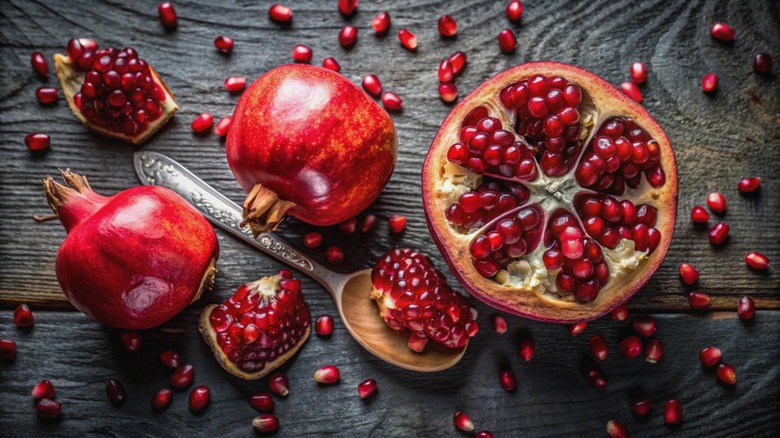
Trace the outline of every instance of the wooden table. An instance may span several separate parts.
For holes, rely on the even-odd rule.
[[[780,97],[777,76],[761,77],[751,71],[752,54],[763,50],[780,58],[780,12],[776,2],[526,2],[522,25],[511,25],[503,15],[504,2],[458,0],[449,2],[363,1],[351,20],[339,16],[335,1],[288,1],[294,10],[294,24],[286,29],[267,20],[268,2],[176,1],[179,29],[167,33],[158,22],[156,2],[28,1],[5,0],[0,7],[0,149],[2,156],[0,181],[0,338],[16,340],[19,354],[14,364],[0,364],[0,434],[7,436],[59,435],[252,436],[251,420],[256,414],[246,401],[250,394],[266,388],[266,381],[244,382],[222,371],[195,329],[198,312],[205,304],[223,301],[242,283],[276,271],[281,265],[218,230],[221,254],[215,291],[159,328],[143,333],[143,349],[134,355],[123,351],[116,331],[101,327],[73,309],[62,296],[53,271],[56,251],[66,232],[57,221],[36,223],[31,216],[48,212],[40,180],[66,166],[88,176],[96,190],[107,195],[138,184],[130,162],[135,150],[159,151],[175,158],[237,202],[245,197],[226,165],[223,142],[213,135],[194,137],[188,124],[204,110],[218,117],[230,114],[238,98],[223,91],[223,80],[232,74],[253,78],[289,60],[294,43],[312,46],[316,65],[326,56],[336,56],[346,77],[357,83],[370,72],[405,99],[404,112],[393,115],[399,134],[399,163],[390,183],[369,211],[382,219],[370,237],[342,237],[336,229],[325,229],[326,243],[339,241],[348,255],[342,271],[366,267],[387,249],[400,245],[422,248],[444,269],[425,224],[420,195],[420,169],[431,140],[450,108],[437,98],[437,62],[459,49],[469,53],[468,67],[457,83],[462,96],[492,75],[521,62],[548,59],[577,64],[617,84],[627,79],[630,64],[642,60],[649,68],[644,105],[666,130],[675,148],[679,164],[680,196],[676,233],[668,257],[649,284],[629,304],[632,313],[653,313],[666,353],[660,364],[624,359],[615,347],[629,327],[607,317],[590,324],[585,332],[574,338],[564,327],[507,316],[510,330],[501,336],[492,331],[490,321],[497,312],[476,301],[481,329],[459,365],[433,375],[404,371],[376,359],[350,338],[338,317],[332,339],[312,338],[296,358],[281,368],[290,378],[291,395],[277,404],[282,436],[459,436],[450,419],[456,410],[466,410],[479,429],[489,429],[497,436],[602,436],[608,419],[623,421],[633,436],[767,436],[780,429],[780,280],[774,267],[764,274],[749,270],[742,259],[748,251],[759,250],[775,262],[780,261],[780,171]],[[183,109],[144,146],[136,148],[96,135],[77,123],[64,101],[46,109],[36,103],[33,90],[42,85],[29,66],[30,52],[40,49],[50,60],[73,36],[97,38],[103,46],[133,46],[162,74]],[[148,404],[154,390],[167,386],[168,373],[156,358],[162,349],[173,348],[196,367],[196,382],[212,389],[212,403],[201,416],[187,410],[187,391],[177,391],[168,411],[153,415]],[[726,194],[729,209],[721,218],[732,226],[730,242],[717,250],[708,243],[705,230],[693,229],[687,212],[715,189]],[[611,352],[603,367],[609,383],[603,392],[590,387],[578,373],[579,361],[590,354],[586,339],[597,332],[605,336]],[[35,417],[29,389],[42,377],[53,380],[64,412],[59,422],[43,423]],[[687,308],[687,291],[678,280],[677,267],[683,260],[693,263],[701,273],[700,287],[713,295],[713,311],[696,314]],[[696,359],[699,349],[718,345],[739,376],[735,388],[726,388]],[[314,316],[337,313],[323,288],[304,277],[303,286]],[[311,377],[315,369],[328,362],[341,367],[343,380],[336,386],[319,388]],[[680,399],[686,420],[678,428],[665,427],[661,414],[664,400]],[[12,308],[25,301],[34,309],[37,324],[28,332],[12,325]],[[50,133],[53,144],[48,152],[32,155],[22,144],[25,134],[35,131]],[[126,405],[113,409],[103,391],[108,378],[119,378],[128,390]],[[517,31],[520,46],[514,55],[501,55],[494,37],[507,26]],[[709,26],[719,19],[736,27],[735,43],[719,44],[708,36]],[[645,421],[631,416],[629,399],[642,392],[656,402],[652,413]],[[458,38],[444,41],[435,30],[439,15],[450,12],[460,24]],[[499,387],[497,373],[502,364],[510,364],[519,378],[519,390],[511,395]],[[738,298],[750,294],[760,308],[753,322],[743,323],[735,313]],[[389,11],[394,22],[388,37],[375,37],[368,23],[381,10]],[[738,195],[736,181],[749,174],[762,177],[762,189],[755,198]],[[520,333],[527,331],[536,339],[537,355],[527,364],[517,357]],[[358,43],[351,51],[337,44],[338,30],[348,22],[361,28]],[[416,54],[402,49],[394,35],[404,26],[417,33],[421,44]],[[287,219],[278,233],[296,244],[311,226]],[[356,384],[371,376],[379,381],[379,393],[367,403],[357,398]],[[410,221],[402,236],[390,236],[385,219],[392,213],[404,213]],[[232,56],[218,55],[213,39],[224,33],[237,41]],[[718,90],[710,96],[700,91],[701,78],[710,71],[719,74]]]

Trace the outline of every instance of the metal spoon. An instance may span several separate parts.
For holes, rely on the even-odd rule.
[[[380,316],[375,302],[368,297],[371,286],[371,269],[365,269],[349,274],[340,274],[327,269],[272,233],[266,233],[254,239],[248,228],[239,226],[242,220],[242,209],[171,158],[158,153],[143,151],[134,154],[134,167],[142,184],[163,186],[174,191],[188,201],[215,225],[280,261],[300,271],[320,283],[331,295],[346,327],[355,340],[375,356],[387,362],[405,369],[423,372],[433,372],[446,369],[457,363],[465,353],[465,348],[453,350],[430,342],[422,353],[415,353],[407,347],[408,333],[400,333],[390,329]]]

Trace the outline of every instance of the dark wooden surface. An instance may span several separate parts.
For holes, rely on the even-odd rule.
[[[282,436],[457,436],[450,419],[455,409],[465,409],[478,426],[500,436],[602,436],[608,419],[621,420],[635,436],[768,436],[780,429],[780,280],[774,268],[764,274],[748,270],[742,259],[747,252],[758,249],[776,263],[780,258],[780,171],[780,97],[777,78],[753,75],[749,61],[760,50],[780,58],[780,10],[774,1],[668,2],[664,1],[526,2],[522,25],[511,26],[503,15],[504,1],[361,2],[358,12],[347,21],[337,13],[335,1],[288,1],[295,11],[293,25],[285,29],[267,20],[268,2],[176,1],[180,28],[166,33],[157,19],[156,2],[0,1],[0,155],[0,338],[17,340],[20,355],[14,364],[0,364],[0,435],[252,436],[249,424],[255,413],[246,403],[247,395],[265,388],[265,382],[243,382],[220,370],[194,328],[203,305],[225,299],[243,282],[279,269],[279,264],[219,231],[221,250],[216,290],[162,327],[145,333],[143,351],[132,355],[119,348],[118,336],[73,311],[59,290],[53,270],[56,249],[66,234],[58,222],[35,223],[31,215],[48,213],[40,178],[67,166],[88,176],[97,191],[108,195],[138,183],[131,166],[131,154],[138,149],[158,151],[175,158],[237,202],[245,197],[226,165],[223,142],[213,136],[193,137],[188,124],[197,114],[208,110],[217,118],[229,114],[238,99],[222,90],[225,77],[238,74],[251,79],[290,59],[291,46],[301,42],[314,48],[314,64],[331,55],[341,63],[343,75],[357,83],[364,74],[377,73],[386,87],[405,98],[404,112],[393,115],[399,134],[399,161],[391,182],[369,210],[383,220],[370,237],[342,237],[335,228],[325,230],[326,242],[340,242],[348,255],[342,271],[366,267],[386,249],[400,245],[424,248],[443,269],[425,225],[420,196],[420,169],[430,141],[450,108],[437,99],[437,62],[459,49],[468,52],[469,64],[458,83],[462,96],[492,75],[521,62],[548,59],[578,64],[617,84],[627,79],[630,63],[641,59],[649,68],[644,105],[666,130],[677,152],[680,180],[680,215],[669,256],[648,285],[630,303],[631,311],[656,314],[667,354],[658,365],[622,359],[615,346],[628,326],[606,319],[592,324],[584,334],[574,338],[562,327],[507,316],[511,330],[500,337],[489,328],[493,310],[477,302],[481,328],[461,363],[447,371],[431,375],[403,371],[377,360],[351,340],[337,317],[335,334],[328,341],[313,337],[294,360],[283,367],[291,381],[291,396],[277,404]],[[49,60],[74,36],[96,38],[104,46],[133,46],[162,74],[183,109],[143,147],[135,148],[90,133],[75,120],[64,101],[44,109],[35,102],[34,91],[41,84],[28,65],[31,51],[42,50]],[[167,385],[167,372],[156,359],[163,348],[177,348],[196,368],[196,382],[212,388],[212,404],[203,415],[193,415],[186,409],[186,392],[177,393],[169,411],[152,415],[148,404],[153,390]],[[723,191],[730,206],[723,217],[732,227],[730,242],[722,248],[711,248],[703,230],[693,228],[687,213],[713,190]],[[581,359],[588,356],[587,336],[602,332],[611,349],[604,368],[610,382],[604,392],[589,387],[577,372]],[[695,264],[702,276],[700,287],[712,293],[717,312],[691,315],[676,269],[682,260]],[[28,390],[41,378],[51,378],[64,407],[61,422],[43,424],[36,419]],[[739,376],[736,388],[726,388],[698,364],[698,349],[718,345]],[[325,291],[311,280],[302,279],[313,316],[336,311]],[[108,378],[120,378],[128,389],[128,403],[116,410],[105,401],[104,384]],[[668,398],[680,398],[686,420],[680,428],[664,427],[660,407]],[[12,307],[27,301],[36,313],[36,328],[26,333],[12,326]],[[657,402],[646,422],[632,417],[627,400],[640,390]],[[342,369],[341,384],[319,389],[310,375],[326,362]],[[24,135],[37,130],[52,135],[51,151],[31,155],[22,144]],[[737,28],[736,42],[727,45],[714,42],[707,33],[711,23],[721,19]],[[510,363],[521,381],[517,394],[507,394],[498,386],[497,373],[501,363]],[[734,311],[739,296],[754,296],[760,309],[753,324],[741,323]],[[506,26],[518,31],[519,46],[515,55],[501,55],[494,38]],[[516,354],[520,332],[532,334],[539,350],[532,363],[521,363]],[[452,13],[460,26],[455,40],[440,39],[435,23],[442,13]],[[388,37],[376,38],[368,23],[381,10],[389,11],[394,22]],[[361,28],[357,45],[347,52],[337,44],[338,30],[348,22]],[[759,196],[743,197],[736,192],[736,181],[750,174],[763,178]],[[404,26],[417,33],[421,44],[414,55],[400,48],[395,33]],[[357,398],[355,385],[369,376],[379,380],[378,396],[366,403]],[[297,245],[310,226],[288,219],[278,233]],[[404,213],[410,221],[403,236],[390,236],[384,219],[393,213]],[[223,33],[237,40],[233,55],[227,58],[216,53],[212,40]],[[700,92],[700,79],[709,71],[719,74],[718,91],[709,97]]]

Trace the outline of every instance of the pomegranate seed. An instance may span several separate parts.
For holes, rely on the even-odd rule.
[[[173,29],[177,27],[177,17],[176,13],[172,4],[168,2],[164,2],[158,6],[158,10],[160,21],[164,27],[169,29]]]
[[[344,26],[340,32],[338,38],[339,42],[342,47],[348,48],[354,45],[357,39],[358,29],[353,26]]]
[[[275,401],[271,394],[264,392],[260,392],[252,395],[249,399],[249,403],[251,407],[261,412],[268,412],[273,411],[275,405]]]
[[[34,318],[33,314],[31,310],[27,304],[21,304],[15,308],[13,315],[14,324],[20,328],[24,328],[31,327],[34,323]]]
[[[48,399],[44,398],[39,401],[35,406],[38,417],[42,419],[53,419],[59,417],[61,413],[61,404],[55,401]]]
[[[322,234],[318,232],[311,232],[303,235],[303,243],[306,248],[313,249],[318,248],[322,243]]]
[[[449,60],[445,59],[440,64],[438,70],[438,75],[439,81],[443,83],[451,81],[454,77],[454,71],[452,65]]]
[[[313,55],[312,49],[305,45],[298,44],[293,47],[292,56],[294,62],[299,63],[310,63]]]
[[[737,186],[739,193],[745,194],[752,193],[760,187],[760,178],[756,177],[748,177],[741,179]]]
[[[490,432],[486,430],[481,430],[483,431],[480,431],[475,434],[475,438],[493,438],[493,434]]]
[[[397,94],[393,92],[384,92],[381,99],[385,108],[390,111],[396,111],[401,109],[403,105],[403,101],[401,97]]]
[[[697,205],[698,206],[694,206],[691,212],[691,218],[694,223],[707,223],[710,217],[709,213],[702,207]]]
[[[643,337],[649,337],[653,335],[656,330],[656,326],[653,318],[649,317],[635,317],[632,322],[632,327],[636,333]]]
[[[610,438],[628,438],[629,436],[628,432],[625,426],[621,423],[615,420],[608,421],[606,426],[606,430]]]
[[[124,387],[121,382],[115,379],[110,379],[106,385],[106,392],[109,402],[115,407],[119,407],[124,403],[126,396],[126,392]]]
[[[748,320],[752,319],[755,313],[755,303],[753,299],[747,296],[744,296],[739,299],[737,310],[739,317],[744,320]]]
[[[49,75],[49,68],[48,63],[46,59],[42,53],[37,51],[32,53],[31,58],[31,65],[33,70],[38,76],[42,80],[47,80]]]
[[[457,35],[457,24],[453,17],[449,15],[444,15],[440,17],[438,24],[438,30],[440,34],[445,37],[453,37]]]
[[[234,42],[232,38],[224,36],[219,36],[214,39],[214,44],[218,51],[224,54],[229,54],[233,51]]]
[[[637,102],[642,103],[643,99],[641,92],[638,87],[634,82],[624,82],[620,84],[621,90],[629,97]]]
[[[727,239],[730,227],[727,222],[720,222],[711,227],[708,234],[709,239],[712,244],[717,245],[723,243]]]
[[[44,379],[34,386],[31,392],[32,397],[37,400],[45,398],[48,399],[53,399],[55,395],[55,390],[53,384],[48,379]]]
[[[293,13],[292,9],[286,6],[279,4],[273,4],[269,9],[268,13],[271,20],[278,23],[290,23],[292,20]]]
[[[704,292],[696,291],[689,293],[689,306],[693,309],[704,309],[710,307],[710,295]]]
[[[671,399],[667,401],[664,405],[664,420],[666,424],[677,424],[681,423],[683,419],[682,414],[682,409],[680,404],[678,400]]]
[[[121,340],[126,351],[132,353],[136,352],[140,349],[141,345],[141,337],[139,333],[134,331],[124,332],[121,335]]]
[[[633,63],[630,69],[630,73],[631,81],[636,84],[641,84],[645,82],[647,78],[647,70],[645,64],[641,62]]]
[[[510,369],[504,369],[499,372],[499,381],[501,386],[505,391],[509,392],[513,392],[516,390],[518,382],[515,373]]]
[[[456,75],[458,75],[465,65],[467,61],[467,56],[464,52],[458,51],[448,58],[448,60],[452,66],[453,72]]]
[[[721,363],[716,369],[716,374],[718,379],[724,383],[730,385],[736,384],[736,376],[734,368],[730,364]]]
[[[592,386],[597,389],[604,389],[607,384],[606,380],[602,372],[595,365],[590,363],[586,363],[581,367],[581,372],[586,381]]]
[[[663,355],[663,345],[660,339],[655,338],[650,340],[646,348],[645,353],[645,357],[647,362],[652,363],[656,363],[660,360]]]
[[[238,76],[231,76],[226,79],[224,83],[225,87],[229,93],[236,93],[244,90],[246,86],[246,79],[242,77]]]
[[[687,285],[693,285],[698,281],[699,277],[699,272],[690,264],[686,262],[680,264],[679,268],[679,272],[681,281]]]
[[[5,362],[13,362],[16,357],[16,344],[13,340],[8,340],[0,339],[0,361]]]
[[[568,329],[570,333],[571,334],[575,336],[583,332],[586,328],[587,327],[587,323],[583,322],[584,323],[569,324]]]
[[[767,74],[771,72],[772,66],[772,58],[770,54],[766,53],[759,53],[754,56],[752,63],[753,71],[759,74]]]
[[[626,306],[622,305],[612,310],[611,315],[614,320],[619,321],[623,321],[627,319],[628,317],[628,310]]]
[[[629,336],[620,341],[619,348],[623,355],[627,358],[632,359],[638,357],[642,352],[642,348],[641,339],[637,336]]]
[[[172,395],[172,391],[167,388],[161,388],[156,391],[153,395],[151,400],[151,404],[152,408],[156,411],[160,411],[166,408],[169,404],[171,400]]]
[[[641,397],[631,401],[630,406],[631,409],[634,414],[640,417],[646,417],[651,412],[653,405],[652,401],[645,397]]]
[[[381,12],[372,19],[371,24],[372,28],[374,29],[376,33],[381,34],[385,33],[388,29],[391,22],[389,13],[385,12]]]
[[[507,329],[507,323],[505,319],[501,316],[497,315],[493,317],[493,325],[494,331],[500,334],[506,333]]]
[[[709,73],[703,78],[702,83],[702,90],[707,93],[711,92],[715,90],[717,86],[717,76],[713,73]]]
[[[204,385],[193,388],[189,395],[188,403],[190,411],[197,412],[201,411],[208,405],[210,398],[210,389]]]
[[[344,259],[344,254],[340,248],[336,246],[331,246],[326,249],[326,259],[329,263],[333,264],[337,264],[341,263]]]
[[[710,35],[715,39],[722,42],[730,42],[734,40],[734,29],[730,26],[724,23],[720,22],[715,22],[712,26],[710,30]]]
[[[279,422],[277,417],[272,414],[266,413],[254,418],[252,421],[252,425],[254,429],[260,432],[272,432],[276,431],[279,427]]]
[[[357,9],[359,1],[357,0],[338,0],[338,9],[340,13],[344,16],[349,16]]]
[[[318,317],[315,324],[315,333],[319,336],[330,336],[333,331],[333,318],[328,315],[323,315]]]
[[[506,8],[506,15],[509,20],[513,22],[521,21],[523,10],[523,6],[521,2],[517,0],[512,0],[514,1],[510,1]]]
[[[289,385],[288,380],[284,374],[280,373],[275,373],[270,377],[268,382],[269,390],[273,393],[277,395],[282,397],[286,397],[289,393]]]
[[[720,192],[715,192],[708,195],[707,200],[707,204],[714,212],[719,213],[723,213],[726,209],[726,199]]]
[[[363,78],[362,83],[362,87],[367,93],[375,98],[379,98],[381,94],[382,90],[382,86],[380,81],[378,77],[373,74],[369,74]]]
[[[350,235],[354,234],[357,228],[357,222],[358,224],[357,218],[351,218],[339,224],[339,230],[346,235]]]
[[[389,217],[388,222],[389,228],[392,233],[398,234],[404,231],[406,225],[406,221],[407,221],[405,216],[400,214],[394,214]]]
[[[474,430],[474,424],[465,413],[461,411],[457,411],[453,416],[453,420],[455,427],[462,431],[471,432]]]
[[[745,257],[745,261],[748,266],[753,269],[759,270],[763,270],[768,269],[770,263],[768,257],[758,252],[749,252]]]
[[[333,58],[332,57],[328,57],[323,60],[322,65],[325,68],[336,72],[340,72],[340,66],[337,61]]]
[[[361,228],[361,233],[366,234],[372,232],[376,225],[377,221],[377,217],[372,214],[368,214],[364,219]]]
[[[160,360],[162,364],[171,369],[175,370],[179,365],[180,358],[177,352],[170,350],[164,350],[160,355]]]
[[[377,387],[377,383],[375,379],[367,379],[359,384],[357,388],[358,390],[358,394],[361,399],[366,399],[372,395],[376,391]]]
[[[514,52],[517,44],[517,40],[515,34],[509,29],[505,29],[501,31],[497,38],[500,49],[504,54],[510,54]]]
[[[721,350],[715,347],[708,347],[701,350],[699,354],[699,357],[702,364],[707,367],[712,367],[720,361],[721,357]]]
[[[416,35],[404,28],[399,31],[398,37],[403,47],[410,51],[415,51],[417,47],[418,43]]]
[[[527,362],[532,359],[535,351],[535,345],[534,341],[530,339],[522,340],[519,351],[519,355],[522,360]]]
[[[212,128],[213,122],[213,116],[208,113],[202,113],[194,119],[191,125],[192,131],[196,134],[201,134],[205,133]]]
[[[314,380],[319,383],[328,385],[333,384],[339,381],[340,377],[340,373],[339,369],[335,366],[331,365],[327,365],[318,369],[314,374]]]
[[[228,134],[229,129],[232,124],[232,117],[227,116],[222,118],[221,118],[219,122],[214,126],[214,132],[217,136],[224,137]]]
[[[601,361],[606,360],[608,355],[608,349],[606,343],[601,335],[592,335],[589,340],[589,344],[592,352],[595,358]]]
[[[36,151],[45,149],[49,148],[50,144],[50,137],[48,134],[38,133],[31,133],[25,136],[25,144],[27,148],[31,151]]]
[[[179,389],[184,388],[190,385],[194,378],[194,368],[191,364],[186,364],[178,367],[171,375],[169,379],[170,385],[174,387]]]
[[[448,82],[446,83],[441,83],[438,88],[438,91],[440,95],[441,100],[447,103],[450,103],[457,99],[457,88],[454,82]]]

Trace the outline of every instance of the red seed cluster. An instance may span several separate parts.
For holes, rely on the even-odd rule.
[[[609,249],[614,249],[621,239],[633,240],[637,251],[648,251],[652,253],[660,242],[661,234],[654,226],[657,220],[657,209],[647,204],[641,204],[637,206],[628,200],[619,201],[608,195],[585,195],[577,198],[576,202],[579,215],[583,222],[584,228],[588,235]]]
[[[523,204],[529,199],[530,193],[528,189],[522,185],[485,179],[479,187],[460,196],[457,202],[451,205],[446,212],[447,219],[454,225],[469,228],[478,228],[497,217]]]
[[[541,233],[544,216],[540,210],[534,207],[526,207],[518,211],[514,216],[505,217],[483,233],[475,238],[470,245],[470,252],[476,270],[483,276],[489,278],[496,274],[500,268],[520,257],[537,247],[541,239]]]

